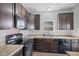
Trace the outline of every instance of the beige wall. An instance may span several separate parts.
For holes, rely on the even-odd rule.
[[[78,5],[76,6],[75,6],[73,10],[74,12],[74,31],[71,33],[74,35],[79,36],[79,5]]]

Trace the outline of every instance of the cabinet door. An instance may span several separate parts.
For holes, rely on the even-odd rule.
[[[16,15],[21,16],[21,4],[20,3],[16,3],[16,9],[15,9],[16,11]]]
[[[38,38],[35,38],[34,41],[34,50],[37,51],[43,51],[43,39],[39,38],[41,39]]]
[[[51,52],[57,52],[58,50],[58,40],[54,39],[51,39]]]
[[[22,17],[26,18],[27,16],[25,8],[22,6]]]
[[[11,3],[0,3],[0,27],[1,29],[8,28],[12,28],[14,23],[13,22],[13,4]]]
[[[59,16],[59,29],[62,30],[72,30],[74,26],[73,21],[73,13],[60,13]]]
[[[19,3],[15,3],[15,16],[16,14],[15,18],[15,22],[14,27],[15,27],[22,30],[28,29],[29,25],[29,22],[27,18],[26,17],[26,11],[24,7]]]
[[[29,24],[30,22],[30,13],[26,11],[26,19]]]
[[[36,15],[35,14],[34,19],[35,30],[40,30],[40,15]]]
[[[64,13],[60,13],[59,16],[59,30],[66,30],[67,28],[66,14]]]
[[[72,30],[73,28],[73,13],[67,13],[67,29]]]
[[[44,51],[49,51],[50,53],[51,49],[51,40],[49,39],[43,39],[44,41]]]

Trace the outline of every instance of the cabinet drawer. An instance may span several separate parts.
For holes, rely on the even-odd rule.
[[[35,37],[34,42],[38,42],[42,41],[42,39],[38,39],[36,38]]]
[[[41,46],[36,46],[35,45],[34,50],[39,51],[43,51],[43,47]]]

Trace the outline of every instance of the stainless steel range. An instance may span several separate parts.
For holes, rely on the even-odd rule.
[[[11,34],[6,36],[6,44],[21,44],[23,42],[22,39],[23,34],[22,33],[18,33],[16,34]]]

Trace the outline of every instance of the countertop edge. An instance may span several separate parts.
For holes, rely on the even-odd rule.
[[[23,48],[23,45],[20,45],[22,46],[17,49],[15,49],[17,50],[7,56],[12,56],[13,55],[22,48]]]
[[[79,56],[79,52],[77,51],[66,51],[66,54],[69,56]]]
[[[44,36],[29,36],[25,37],[28,39],[39,38],[48,38],[59,39],[79,39],[79,37],[60,37],[62,36],[58,37],[54,37]]]

